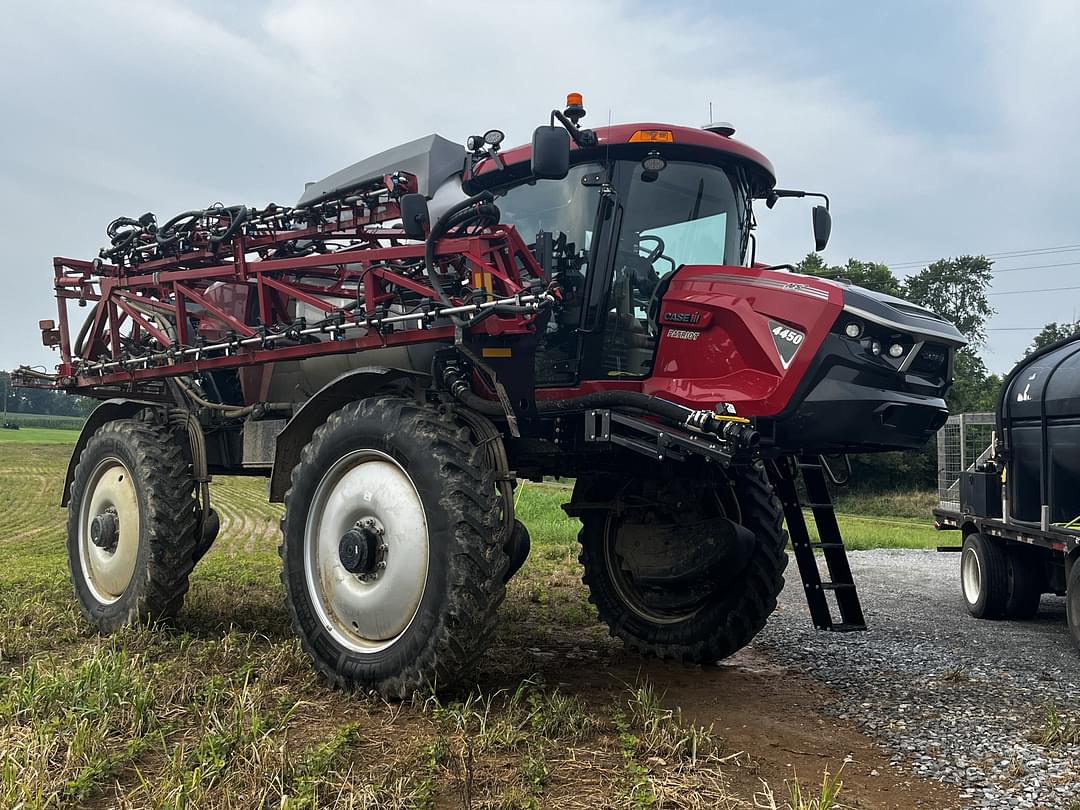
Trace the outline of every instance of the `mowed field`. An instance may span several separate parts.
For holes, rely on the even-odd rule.
[[[4,526],[0,541],[0,807],[506,807],[820,807],[841,760],[802,775],[811,786],[798,797],[789,756],[735,745],[716,722],[715,689],[697,695],[700,670],[643,661],[623,651],[599,624],[578,576],[576,524],[558,508],[570,495],[567,486],[527,484],[518,489],[518,515],[530,527],[534,549],[525,567],[510,584],[495,644],[472,673],[471,687],[455,687],[399,704],[331,689],[313,674],[289,628],[278,572],[278,505],[267,504],[263,479],[219,478],[212,485],[212,499],[224,522],[216,547],[196,566],[182,616],[165,627],[128,629],[108,638],[97,635],[78,613],[67,577],[64,545],[66,512],[57,504],[74,432],[44,428],[0,431],[0,497]],[[844,517],[841,524],[852,546],[933,546],[940,538],[916,515],[886,517]],[[672,700],[669,684],[684,704]]]

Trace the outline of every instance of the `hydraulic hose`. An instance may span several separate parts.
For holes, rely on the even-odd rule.
[[[193,388],[180,377],[175,377],[174,381],[181,390],[196,404],[206,408],[220,412],[226,418],[240,418],[245,417],[253,413],[258,409],[266,411],[278,411],[291,412],[293,408],[292,403],[261,403],[244,406],[233,405],[212,402],[199,395]]]
[[[472,218],[473,214],[455,222],[455,217],[473,207],[485,203],[489,203],[494,199],[494,195],[489,191],[484,191],[479,194],[462,201],[449,208],[432,226],[425,243],[425,271],[431,286],[435,291],[441,303],[447,307],[453,306],[438,277],[435,266],[435,246],[438,240],[453,227]]]
[[[691,419],[700,413],[681,405],[643,393],[630,391],[603,391],[560,400],[536,400],[537,412],[547,416],[556,416],[596,408],[625,408],[650,414],[681,427],[691,425],[703,431],[720,435],[740,447],[749,448],[756,447],[760,440],[757,431],[743,420],[725,416],[703,419]],[[505,416],[500,402],[485,399],[475,394],[460,370],[450,365],[443,376],[453,396],[468,407],[488,416]]]

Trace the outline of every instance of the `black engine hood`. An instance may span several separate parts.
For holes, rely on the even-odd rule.
[[[840,283],[844,293],[844,310],[850,314],[897,331],[923,338],[928,338],[958,348],[967,344],[967,339],[955,326],[928,309],[893,296],[853,285]]]

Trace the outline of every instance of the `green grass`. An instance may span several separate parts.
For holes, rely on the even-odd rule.
[[[0,571],[0,807],[57,808],[76,806],[363,808],[610,806],[735,807],[724,741],[710,728],[695,726],[644,677],[633,685],[613,681],[604,694],[583,696],[573,684],[575,667],[596,667],[619,651],[584,595],[577,558],[577,523],[559,508],[571,496],[568,485],[524,483],[517,491],[517,514],[529,526],[534,548],[524,568],[509,584],[494,643],[469,677],[472,690],[453,689],[402,705],[332,690],[316,677],[290,629],[281,590],[277,552],[280,505],[268,504],[263,479],[218,477],[210,486],[223,525],[219,540],[194,571],[182,615],[164,627],[130,627],[108,638],[95,634],[79,614],[66,573],[65,512],[59,505],[59,489],[75,434],[69,431],[27,428],[0,432],[0,495],[6,511]],[[843,528],[855,545],[922,543],[923,525],[842,518]]]
[[[890,518],[905,518],[923,522],[928,521],[931,510],[938,505],[937,493],[932,490],[902,490],[889,492],[871,493],[855,491],[845,488],[838,488],[834,494],[836,512]]]
[[[34,427],[22,427],[18,430],[4,429],[0,428],[0,444],[21,444],[25,445],[38,444],[52,444],[73,445],[78,435],[74,430],[62,428]]]
[[[865,550],[877,548],[934,548],[939,545],[948,545],[951,539],[949,535],[933,529],[929,511],[923,520],[842,514],[838,515],[837,521],[846,545],[850,550]],[[818,533],[808,516],[808,522],[812,539],[818,539]]]

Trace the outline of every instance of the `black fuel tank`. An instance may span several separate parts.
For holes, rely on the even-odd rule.
[[[1002,392],[998,414],[999,435],[1007,450],[1007,487],[1012,518],[1022,521],[1040,522],[1042,505],[1049,506],[1049,523],[1069,522],[1080,515],[1080,336],[1047,347],[1021,362],[1007,378]]]

